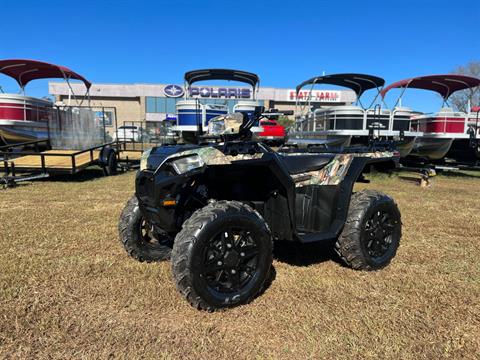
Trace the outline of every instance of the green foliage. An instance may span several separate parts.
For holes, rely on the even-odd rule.
[[[468,109],[468,103],[470,102],[471,106],[480,106],[480,86],[475,88],[456,92],[450,97],[449,101],[455,110],[460,111],[466,112]],[[454,69],[453,73],[458,74],[476,77],[480,77],[480,61],[473,61],[463,66],[459,66],[455,69]]]
[[[294,120],[289,118],[288,116],[284,115],[280,115],[277,122],[278,122],[278,124],[283,126],[287,129],[291,127],[293,125],[294,121]]]

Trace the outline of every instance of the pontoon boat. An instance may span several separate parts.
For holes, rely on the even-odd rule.
[[[296,87],[297,95],[305,85],[311,85],[310,94],[316,84],[327,84],[345,87],[355,91],[357,98],[357,105],[346,105],[323,108],[314,108],[311,103],[311,95],[307,96],[307,101],[302,103],[297,99],[296,108],[296,124],[289,134],[288,144],[299,146],[325,146],[326,148],[345,147],[352,145],[364,145],[368,143],[370,136],[377,136],[397,140],[397,146],[402,156],[406,156],[411,150],[415,139],[415,134],[409,133],[410,109],[395,109],[393,112],[378,105],[374,108],[365,108],[362,104],[360,98],[365,91],[372,89],[377,89],[377,95],[373,100],[371,106],[375,102],[382,87],[385,83],[384,79],[374,76],[362,74],[334,74],[315,77],[305,81]]]
[[[416,131],[420,133],[416,140],[414,147],[411,154],[415,156],[435,160],[441,159],[446,156],[455,141],[455,146],[467,148],[466,144],[470,142],[473,120],[469,122],[469,115],[463,112],[455,111],[451,107],[446,107],[448,99],[454,92],[472,88],[480,85],[480,79],[463,75],[448,74],[444,75],[434,75],[411,78],[402,80],[394,83],[388,86],[380,92],[383,99],[389,90],[396,88],[404,88],[397,102],[398,104],[403,94],[407,88],[411,88],[428,90],[436,92],[443,98],[442,108],[436,113],[412,113],[411,120],[411,130]],[[475,136],[479,136],[478,127]]]
[[[199,124],[203,129],[207,128],[209,120],[214,117],[220,115],[224,115],[228,113],[227,99],[230,95],[226,92],[222,95],[219,88],[219,97],[225,99],[225,104],[213,104],[202,101],[202,99],[197,97],[188,99],[187,95],[192,84],[198,82],[208,80],[222,80],[243,82],[252,86],[253,100],[243,99],[234,106],[234,112],[244,112],[250,115],[253,114],[254,108],[260,104],[255,99],[256,88],[258,88],[259,78],[256,74],[238,70],[220,69],[206,69],[202,70],[195,70],[187,72],[184,77],[185,81],[185,99],[176,102],[177,118],[177,126],[173,129],[181,132],[183,137],[188,140],[198,131]]]
[[[21,94],[10,94],[0,93],[0,142],[7,144],[15,144],[30,141],[48,139],[49,123],[54,117],[58,116],[58,109],[54,107],[53,103],[47,100],[25,96],[25,86],[32,80],[48,78],[64,78],[67,82],[71,79],[82,80],[88,90],[92,84],[80,75],[65,67],[32,60],[11,59],[13,60],[0,60],[0,73],[8,76],[16,80],[21,89]]]

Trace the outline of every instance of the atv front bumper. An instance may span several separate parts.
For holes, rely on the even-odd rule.
[[[138,171],[136,178],[136,195],[139,201],[140,210],[145,220],[155,226],[166,232],[176,232],[178,229],[178,224],[176,224],[176,218],[177,204],[181,190],[188,181],[187,177],[180,176],[165,172],[159,171],[155,173],[149,170]]]

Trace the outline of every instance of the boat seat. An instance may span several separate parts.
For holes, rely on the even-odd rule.
[[[286,168],[290,175],[293,175],[313,171],[322,169],[326,165],[333,159],[334,155],[329,154],[311,155],[284,155],[278,154],[279,158]]]

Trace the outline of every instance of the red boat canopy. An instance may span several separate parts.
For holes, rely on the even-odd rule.
[[[13,59],[8,60],[0,60],[0,72],[15,79],[22,88],[26,86],[28,82],[36,79],[53,78],[75,79],[83,81],[88,90],[91,86],[91,83],[83,77],[75,72],[65,67],[38,61],[33,60]]]
[[[412,88],[429,90],[437,92],[442,96],[444,100],[448,99],[450,95],[457,91],[480,86],[480,79],[474,77],[452,74],[446,74],[442,75],[434,75],[411,78],[398,81],[389,85],[380,92],[383,99],[387,92],[395,88]]]

